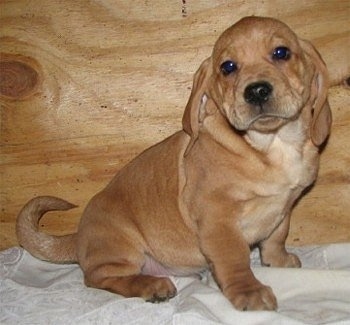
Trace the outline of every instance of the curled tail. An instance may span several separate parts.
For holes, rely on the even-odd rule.
[[[31,253],[34,256],[40,259],[56,263],[72,263],[77,262],[75,243],[76,239],[76,234],[61,236],[48,235],[39,231],[39,221],[44,214],[49,211],[63,211],[71,209],[77,206],[58,198],[49,196],[42,196],[30,200],[22,209],[17,218],[16,231],[18,240],[21,246]]]

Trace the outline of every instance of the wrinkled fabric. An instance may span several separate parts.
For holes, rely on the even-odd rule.
[[[133,324],[151,325],[170,324],[182,325],[247,324],[289,325],[304,324],[350,324],[350,243],[307,247],[288,249],[301,257],[303,269],[285,269],[261,267],[258,252],[254,250],[251,255],[253,272],[260,281],[272,287],[278,299],[279,307],[277,312],[237,312],[222,294],[209,272],[203,273],[201,280],[197,277],[170,277],[178,289],[178,295],[168,302],[157,304],[148,303],[139,298],[127,298],[101,290],[88,288],[84,285],[82,272],[78,265],[57,265],[38,260],[22,249],[15,247],[0,253],[0,324],[120,324],[124,325]]]

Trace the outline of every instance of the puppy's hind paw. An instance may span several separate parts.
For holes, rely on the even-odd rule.
[[[279,267],[288,268],[300,268],[301,266],[301,262],[297,255],[290,253],[285,253],[287,254],[280,255],[273,260],[265,266]]]
[[[142,288],[139,289],[143,292],[141,295],[147,302],[158,303],[167,301],[177,295],[177,290],[171,280],[167,278],[160,278],[148,276],[149,277],[143,278],[144,282]]]
[[[300,268],[301,266],[301,262],[297,255],[290,253],[286,256],[284,268],[285,267],[296,268]]]

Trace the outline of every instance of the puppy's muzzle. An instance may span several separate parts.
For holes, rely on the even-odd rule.
[[[245,89],[244,94],[244,98],[247,103],[255,105],[262,107],[262,105],[268,101],[273,91],[273,88],[271,84],[265,81],[260,81],[262,82],[257,82],[249,84]]]
[[[276,105],[276,101],[273,97],[273,86],[269,82],[265,81],[259,81],[248,84],[245,89],[243,95],[245,101],[249,106],[247,115],[248,117],[247,122],[248,120],[247,128],[252,127],[262,132],[269,132],[275,130],[287,121],[287,117],[279,111],[279,105]]]

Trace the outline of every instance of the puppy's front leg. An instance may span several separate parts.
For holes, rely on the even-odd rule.
[[[288,235],[290,223],[290,214],[288,214],[281,223],[268,238],[259,244],[261,260],[262,264],[266,266],[277,267],[301,267],[301,263],[298,257],[294,254],[287,252],[285,248],[285,242]]]
[[[238,230],[226,223],[216,223],[214,224],[202,224],[200,231],[200,241],[202,252],[206,257],[212,272],[219,286],[225,295],[238,310],[273,310],[277,308],[277,304],[276,299],[270,287],[265,286],[258,281],[254,276],[250,268],[250,248]]]

